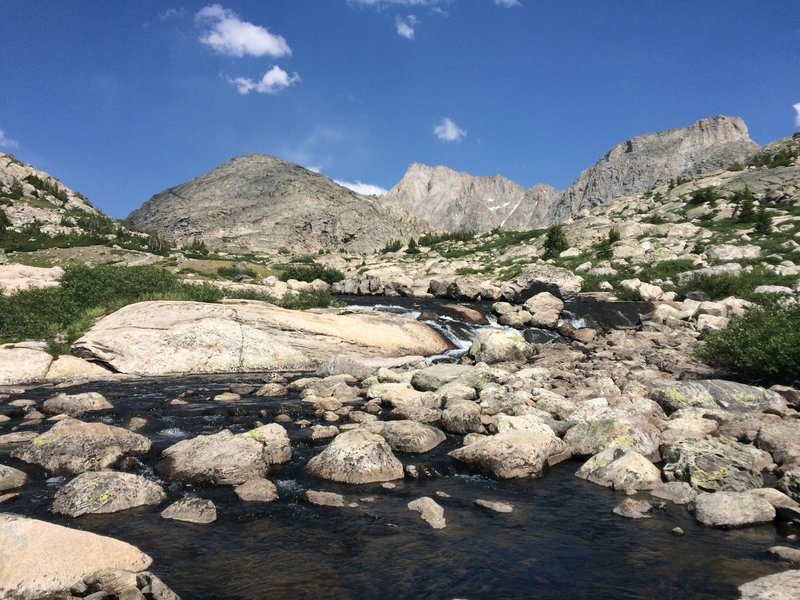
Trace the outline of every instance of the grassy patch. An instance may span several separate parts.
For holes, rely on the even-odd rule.
[[[796,277],[779,275],[764,266],[756,265],[749,271],[744,271],[738,274],[725,273],[716,275],[702,274],[697,274],[685,279],[683,283],[678,284],[677,292],[682,296],[691,291],[703,291],[713,300],[717,300],[731,296],[752,300],[758,300],[758,295],[754,294],[755,288],[762,285],[778,285],[792,287],[798,281]]]
[[[344,279],[344,274],[337,269],[324,266],[313,262],[310,264],[303,264],[297,265],[293,264],[277,266],[281,271],[280,278],[283,282],[292,279],[305,282],[311,282],[318,279],[330,284],[340,281]]]

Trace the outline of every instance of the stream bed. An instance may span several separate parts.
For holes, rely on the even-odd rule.
[[[86,384],[62,390],[67,392],[100,391],[116,407],[111,412],[85,418],[122,426],[132,417],[143,417],[149,423],[140,431],[154,442],[149,454],[117,466],[155,479],[166,488],[170,502],[188,495],[212,499],[217,506],[219,520],[206,526],[162,519],[159,514],[168,504],[71,519],[49,513],[54,492],[67,480],[47,478],[43,470],[10,457],[12,445],[0,446],[0,462],[25,470],[34,479],[17,498],[0,505],[0,509],[127,540],[154,558],[153,571],[185,599],[348,598],[737,598],[737,585],[786,568],[768,557],[766,549],[781,542],[786,532],[773,525],[727,531],[703,527],[682,507],[668,503],[650,519],[628,520],[610,512],[625,496],[573,477],[580,463],[571,460],[555,466],[541,479],[497,481],[470,473],[446,454],[460,445],[460,437],[449,435],[444,443],[426,455],[396,454],[405,465],[425,464],[426,478],[398,480],[395,490],[377,485],[350,486],[314,479],[302,472],[305,463],[328,443],[309,439],[307,427],[287,423],[294,454],[291,463],[274,467],[269,477],[277,484],[281,498],[271,503],[244,503],[228,487],[202,488],[159,481],[152,468],[162,449],[182,439],[227,428],[242,432],[281,413],[318,422],[312,411],[296,396],[269,398],[245,396],[236,404],[220,404],[210,399],[233,383],[260,383],[263,375],[222,375],[197,377],[134,380]],[[444,507],[447,528],[434,531],[405,505],[420,496],[432,496]],[[302,493],[308,489],[338,492],[357,507],[335,508],[308,504]],[[473,504],[476,498],[507,502],[515,507],[511,514],[494,513]],[[42,401],[55,393],[53,387],[39,387],[17,396]],[[0,435],[20,423],[16,409],[0,404],[12,420],[0,425]],[[189,390],[186,405],[170,405],[168,401]],[[680,526],[686,534],[679,538],[670,531]]]

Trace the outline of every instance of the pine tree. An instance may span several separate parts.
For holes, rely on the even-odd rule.
[[[569,248],[569,243],[564,233],[562,224],[557,224],[548,228],[544,245],[545,254],[544,255],[545,258],[553,258]]]
[[[754,206],[754,196],[747,186],[746,186],[744,191],[737,195],[738,201],[737,217],[740,222],[752,222],[756,216]]]
[[[766,208],[763,204],[756,213],[755,222],[754,233],[759,234],[769,234],[772,230],[773,225],[772,222],[772,218],[770,214],[766,212]]]

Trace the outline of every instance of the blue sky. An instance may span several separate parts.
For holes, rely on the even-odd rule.
[[[388,188],[398,182],[411,162],[450,166],[477,175],[501,174],[527,187],[541,181],[562,188],[615,144],[637,134],[686,125],[712,114],[741,115],[760,144],[794,133],[800,124],[800,1],[677,0],[669,1],[629,0],[278,0],[206,2],[0,0],[0,149],[53,174],[113,216],[125,216],[153,194],[201,174],[235,156],[262,151],[318,170],[333,179]]]

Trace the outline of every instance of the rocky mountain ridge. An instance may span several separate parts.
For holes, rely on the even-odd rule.
[[[360,195],[335,183],[322,175],[268,155],[255,154],[235,158],[192,180],[156,194],[128,217],[135,225],[157,231],[178,244],[187,244],[199,239],[211,248],[243,253],[273,253],[278,251],[311,252],[345,249],[355,252],[376,251],[392,240],[416,236],[431,228],[397,205],[382,198]]]
[[[582,211],[604,203],[617,196],[645,191],[670,181],[711,172],[737,162],[744,163],[760,147],[749,138],[746,124],[738,117],[716,116],[700,120],[688,127],[666,130],[635,137],[615,146],[596,163],[587,169],[564,191],[560,192],[543,183],[526,189],[501,176],[475,177],[446,168],[412,164],[401,181],[389,191],[387,198],[395,200],[419,217],[448,231],[463,229],[484,233],[493,229],[523,230],[548,226],[574,216]]]

